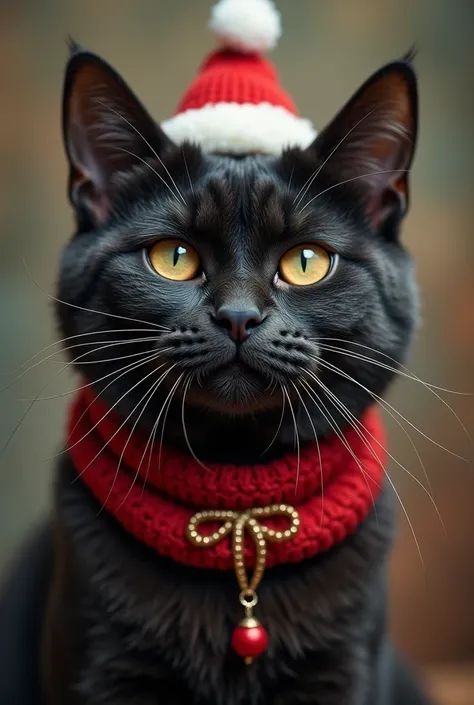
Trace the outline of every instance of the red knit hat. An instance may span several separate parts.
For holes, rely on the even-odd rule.
[[[220,39],[221,47],[205,60],[199,72],[185,93],[174,116],[162,123],[162,128],[175,143],[190,141],[198,144],[207,152],[280,154],[284,148],[292,146],[306,147],[315,139],[316,133],[310,121],[301,118],[291,97],[281,86],[275,68],[261,53],[274,47],[281,33],[280,15],[270,0],[220,0],[212,9],[210,26]]]

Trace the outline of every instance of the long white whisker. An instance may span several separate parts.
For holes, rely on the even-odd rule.
[[[278,426],[274,435],[272,439],[268,445],[262,453],[260,457],[264,456],[269,450],[273,444],[276,440],[280,431],[283,421],[285,409],[285,396],[282,388],[282,410]],[[281,388],[281,383],[280,386]]]
[[[395,413],[404,421],[426,439],[449,454],[467,463],[467,459],[450,450],[430,437],[417,427],[405,417],[394,407],[391,404],[346,373],[341,370],[336,366],[318,357],[311,356],[317,363],[326,368],[347,379],[364,390],[368,394],[379,402],[384,408],[387,407]]]
[[[426,574],[425,565],[419,542],[416,536],[413,525],[406,509],[400,495],[395,486],[388,472],[384,469],[383,469],[385,476],[390,484],[392,489],[395,494],[406,519],[412,534],[416,548],[420,558],[420,560],[424,574]]]
[[[308,180],[305,182],[293,201],[293,204],[296,208],[302,200],[317,177],[334,154],[357,127],[371,115],[382,106],[378,106],[365,115],[359,120],[354,125],[335,146],[324,161]]]
[[[189,183],[192,195],[195,197],[195,193],[194,188],[188,166],[184,149],[182,149],[182,154]]]
[[[158,461],[158,470],[161,471],[161,460],[164,437],[166,422],[169,410],[170,409],[174,394],[177,390],[180,382],[185,374],[185,372],[183,372],[176,381],[166,399],[163,405],[163,409],[165,409],[162,426],[160,441]],[[161,411],[160,414],[161,417]]]
[[[102,396],[104,392],[126,374],[137,369],[148,362],[158,359],[158,356],[152,355],[141,361],[132,363],[122,368],[123,372],[117,376],[114,376],[112,380],[108,383],[100,393],[99,396]],[[71,434],[73,433],[81,421],[94,403],[94,398],[88,405],[81,415],[72,429]],[[73,446],[70,446],[54,457],[58,457],[63,454],[68,452],[68,450],[74,447],[75,443]],[[168,363],[165,361],[155,369],[158,371]],[[111,377],[114,373],[109,373],[106,377]],[[91,384],[97,384],[96,380]],[[102,419],[98,422],[102,421]]]
[[[155,435],[155,429],[157,426],[159,421],[159,417],[154,423],[149,434],[148,439],[141,457],[140,462],[137,468],[137,477],[138,477],[140,470],[147,453],[149,447],[150,449],[149,460],[145,477],[142,484],[142,496],[145,489],[149,471],[151,463],[152,454]]]
[[[97,425],[101,423],[124,398],[132,391],[152,375],[156,373],[156,369],[154,369],[143,377],[130,389],[125,392],[119,399],[101,418],[94,427],[87,432],[84,436],[71,446],[66,449],[69,450],[84,440],[94,429]],[[73,481],[76,482],[82,475],[95,461],[105,448],[107,444],[112,441],[126,424],[128,420],[136,410],[143,400],[143,396],[138,403],[134,407],[125,420],[121,424],[108,441],[96,454],[92,459]]]
[[[151,170],[164,184],[172,194],[173,198],[176,198],[176,195],[171,188],[168,183],[164,180],[156,169],[147,161],[138,155],[131,151],[121,147],[115,146],[116,150],[127,154],[138,160]],[[181,193],[178,194],[185,206],[187,205]]]
[[[295,494],[296,496],[298,486],[300,469],[300,446],[299,437],[296,418],[291,401],[286,385],[282,384],[282,388],[288,402],[291,415],[293,420],[295,435],[295,440],[297,452],[297,470],[295,486]]]
[[[397,365],[404,371],[410,375],[414,380],[419,382],[428,387],[443,392],[460,396],[472,396],[472,393],[466,392],[462,392],[445,388],[425,381],[423,380],[407,367],[394,358],[383,352],[375,348],[353,341],[341,338],[325,337],[320,338],[309,338],[309,340],[316,341],[331,341],[344,343],[363,348],[373,352],[389,360]],[[346,351],[342,348],[340,349],[345,351]]]
[[[166,362],[156,368],[148,375],[137,382],[131,389],[127,390],[101,418],[84,436],[73,444],[68,446],[63,450],[55,455],[45,459],[47,461],[54,460],[63,455],[68,453],[73,448],[81,442],[91,433],[95,430],[96,426],[102,422],[124,398],[144,380],[163,366]],[[138,362],[134,362],[131,366],[126,365],[127,369],[119,375],[113,378],[111,382],[101,391],[101,396],[105,390],[130,371],[135,370],[142,366],[159,358],[161,354],[155,353]],[[94,400],[92,400],[83,412],[73,428],[71,434],[75,431],[80,422],[94,402]]]
[[[153,427],[153,431],[152,444],[150,448],[149,463],[148,463],[146,475],[143,484],[143,492],[145,488],[149,473],[154,441],[156,436],[156,430],[158,427],[161,416],[166,407],[165,415],[163,419],[162,432],[160,444],[158,463],[158,469],[161,469],[161,452],[163,444],[163,438],[167,415],[174,395],[185,373],[184,372],[179,375],[164,401],[162,407]]]
[[[151,400],[160,386],[162,382],[176,365],[176,363],[164,372],[151,386],[151,387],[141,400],[139,404],[144,402],[143,407],[140,411],[133,425],[126,442],[123,448],[118,461],[115,476],[108,494],[102,506],[101,512],[109,500],[109,499],[118,476],[125,452],[125,451],[142,416]],[[140,462],[132,482],[129,489],[122,500],[118,508],[120,509],[130,494],[136,482],[139,475],[139,471],[142,463]]]
[[[321,490],[321,505],[320,526],[322,526],[324,515],[324,480],[322,459],[321,454],[319,442],[315,428],[310,414],[306,404],[303,399],[295,383],[291,379],[290,381],[298,396],[308,418],[312,428],[317,448],[318,455],[320,468]]]
[[[362,436],[354,424],[363,429],[367,435],[371,437],[376,444],[384,451],[391,460],[416,482],[429,498],[437,514],[444,531],[446,529],[442,518],[432,493],[432,489],[426,468],[416,446],[408,432],[397,418],[387,410],[386,410],[404,433],[412,446],[421,466],[427,481],[429,489],[424,486],[421,481],[393,456],[367,428],[338,398],[327,386],[312,373],[308,373],[315,379],[336,407],[339,408],[345,419],[349,422],[375,458],[377,459],[376,454],[367,442]]]
[[[110,329],[93,331],[69,336],[54,342],[45,347],[41,350],[22,363],[16,368],[3,374],[12,374],[19,371],[39,356],[51,348],[62,345],[64,342],[82,337],[98,335],[105,335],[115,333],[146,332],[148,333],[153,332],[155,336],[151,338],[141,338],[140,340],[154,339],[158,340],[155,331],[151,331],[150,328],[125,328],[120,329]],[[77,345],[73,346],[67,346],[58,350],[58,352],[70,350]],[[81,343],[83,345],[93,344],[95,342],[107,342],[107,340],[101,341],[95,341]],[[50,358],[48,357],[40,361],[41,362],[45,361]]]
[[[209,468],[202,463],[195,453],[191,445],[188,435],[185,422],[185,401],[186,395],[191,384],[193,379],[192,373],[189,373],[189,375],[185,381],[184,389],[183,393],[181,411],[181,417],[183,432],[184,437],[188,448],[191,455],[202,468],[209,471]]]
[[[287,193],[289,194],[290,192],[294,174],[295,165],[293,163],[289,179],[287,186]],[[293,202],[294,205],[294,202],[298,196],[300,192],[296,195],[296,196]],[[303,187],[301,188],[304,188],[304,184]]]
[[[364,479],[372,499],[372,504],[377,522],[378,524],[378,517],[376,505],[371,488],[366,477],[371,477],[364,468],[351,447],[334,418],[327,408],[321,398],[317,399],[314,391],[306,380],[300,379],[299,381],[306,391],[308,395],[335,433],[341,442],[348,451],[358,467]],[[382,469],[384,469],[380,461],[378,461]],[[303,371],[309,374],[308,370],[304,369]],[[321,405],[325,410],[321,409]]]
[[[95,351],[99,351],[109,347],[125,344],[125,341],[98,341],[99,346],[104,342],[108,342],[108,344],[93,349],[73,360],[66,361],[62,360],[52,360],[60,364],[65,364],[63,370],[78,363],[78,361],[87,355],[93,354]],[[0,393],[4,392],[15,384],[25,375],[41,364],[55,357],[61,351],[55,351],[33,365],[24,370],[12,381],[0,389]],[[155,337],[146,339],[144,338],[130,340],[126,342],[132,343],[141,342],[142,340],[146,341],[159,340]],[[80,343],[65,349],[68,350],[78,347],[84,347],[88,345],[98,344],[95,342],[93,343]],[[82,364],[95,364],[94,362],[90,363],[82,362]],[[107,362],[112,360],[105,360],[102,362]],[[115,358],[119,360],[123,358]]]
[[[68,362],[59,370],[52,377],[40,390],[36,396],[31,400],[27,408],[20,418],[19,420],[5,442],[0,451],[0,457],[1,457],[13,438],[35,403],[39,400],[42,393],[60,374],[71,366],[73,362]],[[77,358],[76,361],[77,361],[94,351],[87,351]]]
[[[402,370],[398,370],[394,367],[380,362],[360,353],[353,352],[342,349],[335,346],[331,346],[321,343],[320,348],[324,350],[367,362],[376,366],[394,373],[413,381],[418,382],[437,398],[451,413],[458,422],[469,440],[472,444],[472,439],[466,427],[456,412],[435,390],[437,387],[430,385],[415,375],[409,374]]]
[[[146,472],[143,480],[142,489],[142,495],[145,490],[149,475],[153,453],[153,449],[155,444],[156,434],[158,429],[159,423],[161,416],[161,411],[153,425],[149,439],[150,444],[150,448]],[[147,450],[147,446],[144,452],[143,458],[145,457]],[[161,447],[160,450],[161,453]]]
[[[139,403],[143,403],[143,406],[138,415],[133,425],[129,435],[120,455],[117,465],[115,475],[108,493],[98,513],[99,514],[104,510],[109,500],[118,477],[124,454],[137,425],[145,410],[158,388],[163,375],[160,378],[151,384],[151,388],[145,393]],[[139,470],[138,468],[126,494],[119,505],[117,509],[121,508],[132,490],[138,476]],[[164,374],[166,377],[168,370]]]
[[[302,207],[298,213],[300,216],[308,206],[317,199],[326,193],[340,186],[360,179],[365,178],[372,176],[390,173],[409,173],[411,169],[393,169],[391,170],[385,170],[375,171],[355,176],[344,180],[330,186],[325,189],[317,194],[313,197]]]
[[[162,181],[174,196],[178,195],[186,206],[186,202],[184,197],[178,187],[171,174],[155,150],[152,146],[135,126],[123,115],[102,101],[96,101],[101,105],[121,119],[130,127],[134,130],[148,147],[152,153],[160,163],[168,176],[175,189],[176,193],[174,193],[168,183],[156,171],[155,173]],[[139,158],[135,154],[129,153],[133,156]],[[145,162],[143,163],[147,164],[149,163]]]
[[[111,384],[124,375],[118,375],[120,373],[124,370],[130,370],[141,365],[142,361],[138,362],[134,361],[124,366],[112,371],[101,377],[90,381],[85,384],[68,391],[55,395],[42,397],[38,397],[35,401],[43,401],[56,399],[71,395],[96,384],[115,375],[117,375],[111,383],[106,386],[103,391],[105,391]],[[143,351],[141,355],[147,356],[145,362],[156,357],[154,356],[158,354],[158,351],[155,351],[149,355],[149,351]],[[171,347],[159,350],[160,355],[165,353],[173,349]],[[31,401],[31,399],[22,399],[22,401]]]
[[[71,307],[75,309],[93,313],[100,315],[111,317],[122,320],[130,321],[136,323],[140,323],[151,327],[170,332],[171,328],[139,319],[97,310],[81,306],[71,303],[55,297],[42,289],[34,279],[29,269],[25,259],[23,258],[22,260],[29,276],[36,287],[45,295],[52,300],[56,301],[58,303]]]

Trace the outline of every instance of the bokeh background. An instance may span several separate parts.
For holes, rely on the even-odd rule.
[[[12,384],[22,363],[56,339],[51,303],[59,252],[72,230],[72,216],[66,201],[66,165],[62,148],[59,122],[62,81],[68,35],[107,58],[122,74],[158,120],[170,115],[214,38],[205,30],[211,0],[2,0],[0,12],[0,387],[8,386],[0,394],[0,448],[7,444],[0,458],[0,571],[4,571],[23,537],[49,510],[52,463],[48,458],[59,451],[68,395],[75,382],[71,374],[58,374],[60,357],[37,365]],[[416,62],[421,90],[421,125],[419,146],[412,177],[412,205],[403,238],[416,259],[423,298],[423,323],[410,362],[411,369],[426,381],[463,392],[474,392],[474,250],[472,236],[472,204],[474,120],[474,51],[472,43],[474,4],[468,0],[278,0],[284,23],[284,35],[274,55],[283,83],[292,91],[303,114],[322,127],[365,78],[382,64],[403,54],[415,42],[420,51]],[[408,472],[393,463],[391,475],[405,508],[400,510],[399,535],[392,562],[391,627],[395,639],[426,679],[441,704],[461,705],[474,704],[474,478],[473,466],[439,448],[441,445],[471,461],[474,451],[456,416],[422,384],[400,379],[388,400],[410,423],[403,422],[425,464],[431,487],[407,436],[388,415],[391,451]],[[467,428],[474,434],[474,397],[441,393]],[[25,416],[29,401],[52,379],[40,396],[63,395],[35,403]]]

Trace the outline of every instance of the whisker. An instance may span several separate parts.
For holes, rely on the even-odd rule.
[[[319,442],[315,428],[310,414],[306,404],[303,399],[295,383],[291,380],[290,380],[298,396],[308,418],[312,428],[317,448],[320,469],[321,487],[321,505],[320,526],[322,526],[324,515],[324,480],[322,459],[321,454]]]
[[[119,357],[101,359],[97,361],[93,361],[81,360],[86,356],[91,355],[105,349],[127,343],[123,341],[111,341],[105,345],[100,346],[88,351],[76,358],[68,361],[62,360],[52,360],[65,366],[57,373],[59,374],[63,371],[78,364],[84,365],[91,364],[95,364],[112,362],[139,356],[147,353],[149,351],[142,351],[130,354],[118,356]],[[23,372],[12,382],[7,386],[0,390],[0,393],[4,391],[16,383],[25,374],[38,365],[52,358],[57,353],[53,353]],[[143,339],[126,341],[130,343],[142,342]],[[83,346],[86,344],[79,344],[71,347]],[[21,401],[29,401],[32,399],[21,399]],[[154,340],[158,340],[155,338],[151,338],[146,341]],[[53,381],[57,375],[50,380]],[[104,342],[99,340],[99,343]],[[35,398],[36,401],[40,400]]]
[[[138,357],[150,351],[140,351],[133,353],[128,354],[115,357],[89,361],[84,361],[79,364],[84,365],[89,365],[106,363],[113,362]],[[95,353],[105,348],[99,348],[88,352]],[[78,363],[74,360],[68,364],[75,365]],[[158,350],[153,352],[159,352]]]
[[[50,349],[61,345],[67,341],[83,337],[103,334],[104,335],[115,333],[145,332],[150,333],[150,328],[129,328],[123,329],[110,329],[93,331],[69,336],[54,342],[48,345],[25,361],[16,368],[3,374],[12,374],[20,370],[26,365],[27,365],[40,355]],[[68,346],[60,349],[62,352],[71,349],[75,346]],[[89,343],[85,342],[81,345],[93,344],[93,342],[107,342],[107,340],[102,341],[92,341]],[[142,338],[139,340],[145,340],[148,338]],[[49,359],[50,358],[46,358],[42,361]],[[157,341],[160,338],[156,338]]]
[[[78,361],[87,355],[89,355],[107,348],[121,344],[125,344],[121,341],[110,341],[109,344],[95,348],[72,360],[67,361],[63,360],[52,360],[55,362],[66,365],[59,371],[58,374],[71,366],[78,364]],[[53,358],[60,351],[56,351],[28,368],[22,372],[12,381],[0,389],[0,394],[10,388],[29,372],[41,364]],[[123,359],[143,353],[135,353],[131,355],[102,360],[99,362],[108,362]],[[84,361],[80,364],[96,364],[96,361]],[[76,347],[82,347],[86,345],[84,342],[71,347],[70,349]],[[140,342],[145,339],[137,339],[137,340],[127,341],[132,343],[136,342]],[[156,338],[149,338],[147,342],[151,340],[159,340]],[[105,341],[99,341],[99,344]],[[27,401],[30,399],[21,399]],[[51,381],[57,376],[55,375]]]
[[[195,199],[195,193],[193,184],[191,178],[188,166],[184,149],[182,147],[182,154],[189,183],[192,195]]]
[[[376,353],[394,363],[407,373],[412,376],[413,379],[432,389],[451,394],[461,396],[472,396],[472,393],[466,392],[462,392],[445,388],[425,381],[423,380],[411,370],[394,358],[383,352],[375,348],[353,341],[341,338],[325,337],[320,338],[308,338],[312,341],[334,341],[348,344],[363,348]],[[339,349],[345,351],[345,349],[341,348]]]
[[[112,380],[103,388],[98,396],[103,396],[104,392],[126,374],[137,369],[141,366],[158,358],[157,356],[153,355],[148,357],[142,361],[129,364],[119,370],[122,373],[117,376],[114,376]],[[77,421],[71,432],[72,435],[83,418],[94,403],[94,398],[88,405]],[[165,361],[155,369],[158,371],[168,363]],[[73,448],[75,446],[70,446],[55,457],[68,452],[69,448]],[[96,380],[90,384],[95,384],[99,381],[103,380],[105,378],[101,378],[101,380]],[[114,373],[109,373],[106,377],[111,377]]]
[[[317,363],[326,368],[347,379],[361,388],[374,399],[376,399],[385,409],[385,405],[394,412],[404,421],[427,440],[454,457],[465,462],[468,462],[468,460],[447,448],[433,439],[416,426],[404,416],[388,402],[374,392],[372,391],[336,366],[317,357],[311,356]]]
[[[75,387],[71,390],[55,395],[39,397],[34,401],[44,401],[57,399],[70,395],[94,385],[123,371],[140,366],[141,362],[135,361],[110,372],[100,378],[94,379],[79,387]],[[172,350],[172,347],[159,350],[160,355]],[[112,382],[104,388],[103,392],[118,379],[123,375],[119,375],[116,379],[112,380]],[[157,353],[155,350],[145,361],[153,359]],[[141,354],[145,356],[150,351],[143,351]],[[31,401],[31,399],[22,399],[22,401]]]
[[[176,198],[176,195],[171,188],[168,183],[164,180],[156,169],[147,161],[138,155],[131,151],[116,145],[115,148],[116,150],[127,154],[138,160],[151,170],[164,184],[172,194],[173,198]],[[179,192],[179,196],[183,202],[185,206],[187,206],[186,202],[182,196],[181,192]]]
[[[290,192],[294,174],[295,165],[293,163],[292,167],[288,183],[287,188],[287,193],[289,194]],[[296,201],[296,198],[299,194],[297,194],[297,195],[295,198]],[[303,187],[304,189],[304,184]],[[294,200],[293,203],[294,205]]]
[[[339,182],[328,187],[314,196],[302,207],[298,213],[300,216],[308,206],[318,198],[330,191],[340,186],[360,179],[365,178],[372,176],[391,173],[409,173],[411,169],[394,169],[388,170],[374,171],[352,177]]]
[[[157,371],[154,369],[143,377],[130,389],[125,392],[119,399],[102,417],[84,436],[71,446],[66,449],[71,450],[76,445],[82,442],[113,410],[127,395]],[[102,447],[80,473],[76,477],[73,481],[73,483],[77,481],[88,468],[94,463],[97,458],[111,441],[115,438],[122,428],[125,426],[129,419],[143,401],[143,396],[107,442]]]
[[[396,488],[388,472],[383,468],[384,475],[391,486],[394,493],[398,501],[406,519],[413,537],[414,541],[420,560],[422,568],[424,575],[426,575],[426,570],[421,548],[414,529],[413,524],[410,518],[399,493]]]
[[[155,171],[156,174],[162,181],[174,196],[178,195],[185,206],[187,205],[183,195],[178,187],[171,174],[155,150],[152,146],[135,126],[123,115],[98,99],[98,103],[121,119],[130,127],[134,130],[149,148],[154,156],[160,163],[170,180],[175,189],[176,193],[174,193],[169,185],[158,172]],[[132,156],[139,158],[134,153],[128,153]],[[145,164],[149,164],[146,161],[142,160]]]
[[[282,410],[278,426],[276,431],[272,439],[269,444],[261,454],[260,457],[264,456],[269,450],[273,444],[276,440],[280,431],[283,421],[285,409],[285,396],[280,382],[280,387],[282,391]]]
[[[104,502],[100,511],[104,509],[112,493],[115,483],[117,479],[126,449],[139,422],[149,403],[160,386],[161,383],[176,365],[176,363],[167,370],[153,383],[148,391],[144,396],[139,403],[140,404],[144,401],[143,407],[140,411],[133,425],[118,461],[115,476],[108,494]],[[141,465],[141,461],[132,482],[129,489],[119,505],[118,509],[120,509],[130,494],[138,478]],[[137,407],[130,413],[133,413]],[[145,397],[149,397],[145,400],[144,402]]]
[[[335,146],[320,166],[315,171],[311,177],[305,182],[293,201],[293,205],[297,207],[304,197],[319,174],[334,154],[344,142],[361,123],[373,114],[376,110],[381,108],[383,106],[377,106],[355,123],[353,126]],[[298,198],[298,203],[295,202]]]
[[[23,422],[33,407],[35,403],[39,400],[42,393],[61,373],[70,367],[72,363],[69,362],[56,372],[53,376],[40,390],[36,396],[32,399],[24,413],[22,415],[0,450],[0,457],[1,457],[12,440]],[[79,360],[92,352],[92,351],[88,351],[75,360]],[[18,381],[18,379],[14,381]],[[4,389],[0,391],[4,391]]]
[[[323,350],[343,355],[366,362],[399,375],[410,380],[420,383],[424,387],[438,399],[451,413],[458,422],[471,443],[473,442],[471,437],[466,427],[456,412],[434,389],[440,389],[443,391],[448,391],[441,388],[430,385],[412,373],[409,374],[402,370],[398,370],[394,367],[380,362],[360,353],[353,352],[342,349],[335,346],[331,346],[321,343],[319,347]],[[405,366],[400,365],[401,369]]]
[[[67,453],[78,444],[84,440],[88,435],[94,431],[98,424],[100,424],[113,410],[125,396],[138,386],[146,378],[142,378],[139,382],[121,396],[119,400],[114,404],[84,436],[72,445],[68,446],[58,453],[57,454],[45,459],[45,461],[51,461],[56,459]],[[111,382],[102,390],[99,396],[102,396],[103,392],[119,379],[129,372],[147,364],[148,363],[158,359],[161,354],[155,353],[138,362],[135,362],[130,365],[127,365],[125,371],[121,372],[121,374],[113,378]],[[75,430],[84,416],[94,403],[93,399],[83,412],[71,431],[71,435]],[[159,367],[154,369],[148,376],[162,367],[167,363],[163,362]]]
[[[142,486],[142,495],[145,489],[149,474],[155,441],[156,435],[163,410],[166,408],[165,416],[163,420],[162,433],[160,444],[158,463],[158,471],[161,467],[161,452],[163,444],[163,437],[167,414],[169,410],[174,392],[175,392],[185,373],[183,371],[173,385],[170,391],[165,399],[159,414],[153,425],[150,435],[139,465],[138,470],[139,470],[146,455],[149,443],[150,447],[147,468]]]
[[[335,433],[356,463],[364,479],[372,499],[372,504],[377,522],[378,524],[378,515],[375,500],[367,478],[373,479],[364,468],[351,447],[334,418],[329,411],[321,398],[317,399],[315,395],[316,394],[307,381],[301,378],[299,382],[305,389],[308,395]],[[302,368],[305,373],[309,374],[309,370]],[[382,469],[383,469],[381,462],[378,461]],[[324,412],[321,408],[321,405],[324,409]]]
[[[114,314],[109,312],[100,311],[75,304],[65,301],[56,297],[42,289],[33,277],[24,258],[22,258],[23,263],[32,282],[43,294],[52,300],[75,309],[110,317],[135,323],[140,323],[151,327],[169,332],[172,330],[169,327],[135,318],[123,316],[118,314]]]
[[[177,391],[179,384],[185,374],[184,371],[179,377],[165,400],[163,407],[164,409],[166,405],[166,408],[163,419],[159,450],[158,465],[158,469],[161,470],[161,459],[164,437],[166,421],[175,391]],[[160,414],[161,417],[161,411]]]
[[[191,384],[193,377],[191,372],[185,381],[184,389],[183,393],[181,411],[181,419],[184,437],[188,448],[191,455],[201,467],[207,471],[210,471],[210,469],[202,463],[195,453],[190,443],[186,427],[185,420],[185,401],[186,395]]]
[[[415,481],[429,498],[436,512],[444,531],[445,527],[441,514],[434,499],[430,480],[425,466],[413,440],[407,431],[396,417],[387,410],[389,414],[405,434],[413,448],[416,455],[419,461],[429,486],[429,490],[425,487],[421,481],[393,456],[367,428],[338,398],[327,386],[312,373],[310,372],[311,377],[316,380],[326,394],[333,402],[334,406],[340,410],[344,417],[351,425],[370,451],[374,458],[377,458],[376,454],[367,442],[362,436],[354,424],[362,428],[387,455],[391,460]]]
[[[138,404],[143,403],[143,407],[138,414],[137,418],[134,423],[126,442],[121,452],[117,465],[115,475],[107,495],[96,515],[100,515],[105,508],[113,491],[116,481],[118,477],[124,454],[137,425],[149,402],[158,388],[163,375],[159,379],[152,383],[150,389],[147,390],[141,399]],[[117,511],[121,508],[132,490],[138,475],[139,470],[138,468],[126,494],[119,505]],[[129,418],[133,414],[133,410],[128,417]]]
[[[153,453],[153,449],[155,444],[156,435],[158,428],[161,414],[159,414],[152,427],[149,439],[143,455],[143,459],[145,456],[147,451],[148,443],[150,443],[150,450],[148,455],[148,459],[147,468],[143,481],[142,486],[142,496],[145,490],[149,475]],[[140,461],[140,467],[142,461]]]
[[[298,486],[300,469],[300,446],[298,430],[297,426],[296,417],[294,411],[288,391],[285,385],[282,382],[282,388],[288,402],[291,415],[293,420],[295,436],[295,440],[297,452],[297,470],[295,486],[295,494],[296,496]]]

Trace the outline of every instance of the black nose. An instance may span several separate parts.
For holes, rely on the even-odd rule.
[[[253,308],[249,309],[234,309],[226,307],[222,307],[216,312],[215,320],[219,326],[228,330],[230,337],[237,342],[242,342],[248,338],[252,329],[259,325],[262,321],[262,317],[259,311]]]

